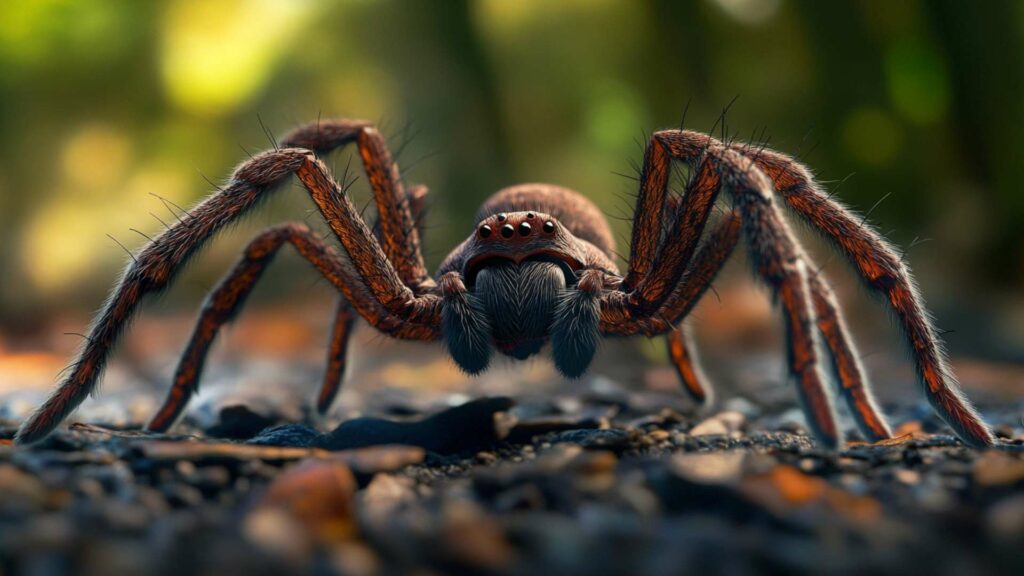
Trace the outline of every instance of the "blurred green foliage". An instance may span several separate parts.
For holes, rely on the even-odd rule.
[[[103,297],[127,256],[106,234],[134,249],[154,233],[174,218],[151,193],[188,206],[211,190],[203,176],[218,181],[248,152],[269,146],[256,115],[276,134],[320,116],[360,117],[378,121],[397,147],[415,133],[400,159],[410,181],[427,183],[433,192],[427,257],[433,265],[468,231],[477,204],[499,187],[522,181],[552,181],[584,191],[612,215],[628,214],[634,183],[617,175],[639,160],[645,132],[677,124],[688,104],[687,127],[708,131],[728,102],[740,96],[726,118],[729,133],[746,140],[765,131],[774,147],[801,155],[825,181],[847,180],[838,195],[864,212],[889,193],[870,215],[900,245],[928,236],[955,285],[1010,290],[1024,278],[1024,57],[1024,3],[1009,1],[798,1],[783,0],[623,1],[463,1],[169,0],[158,2],[110,2],[103,0],[36,0],[0,3],[0,322],[23,327],[55,309],[90,310]],[[307,216],[301,193],[280,201],[207,252],[196,271],[201,280],[180,290],[191,301],[224,270],[247,235],[274,220]],[[351,150],[333,160],[343,170]],[[615,222],[622,238],[629,224]]]

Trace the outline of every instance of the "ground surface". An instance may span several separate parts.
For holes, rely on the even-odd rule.
[[[902,437],[878,446],[854,442],[839,454],[819,451],[808,438],[788,396],[774,400],[762,393],[722,398],[719,408],[699,416],[678,391],[623,387],[606,378],[593,378],[560,390],[477,398],[446,392],[366,390],[359,402],[363,416],[303,424],[303,398],[297,394],[262,403],[230,393],[210,398],[168,436],[121,430],[142,421],[129,396],[86,415],[101,425],[75,424],[32,450],[0,445],[0,574],[241,573],[251,575],[313,570],[328,574],[486,573],[491,574],[876,573],[1018,573],[1024,559],[1024,400],[987,394],[983,407],[1004,440],[1001,449],[967,450],[949,436],[917,398],[886,405]],[[14,421],[0,428],[0,439],[13,436]]]

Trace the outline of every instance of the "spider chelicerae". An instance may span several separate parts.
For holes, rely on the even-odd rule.
[[[908,270],[891,246],[874,230],[822,191],[807,168],[784,154],[753,145],[722,142],[706,134],[685,130],[663,130],[650,136],[640,174],[628,265],[623,275],[616,266],[613,236],[603,215],[588,199],[571,190],[548,184],[518,184],[495,193],[481,206],[473,233],[448,255],[433,278],[425,268],[419,245],[426,187],[405,187],[383,137],[369,122],[350,120],[318,121],[292,131],[278,146],[239,165],[227,183],[139,251],[96,318],[80,354],[56,392],[19,428],[17,442],[30,443],[44,438],[93,391],[110,353],[145,296],[164,290],[186,262],[223,227],[241,217],[292,175],[297,176],[341,245],[340,251],[300,223],[283,224],[261,233],[246,247],[243,257],[207,298],[166,400],[147,428],[160,432],[170,428],[196,390],[204,359],[219,329],[235,315],[277,251],[288,242],[340,292],[329,346],[328,365],[316,407],[326,412],[341,385],[348,339],[357,315],[391,338],[425,341],[443,340],[453,360],[469,374],[486,370],[494,350],[520,360],[538,353],[549,340],[556,368],[568,378],[584,374],[603,336],[666,335],[670,354],[685,389],[699,402],[710,397],[682,322],[743,236],[757,275],[771,288],[782,308],[787,336],[788,365],[814,436],[826,447],[839,447],[843,440],[824,373],[827,354],[835,371],[838,395],[847,403],[861,433],[870,441],[891,437],[890,427],[876,405],[831,287],[805,253],[782,216],[783,206],[798,214],[845,255],[868,286],[885,300],[906,335],[924,392],[937,412],[965,443],[979,447],[994,443],[989,429],[960,391]],[[378,222],[371,229],[319,157],[354,141],[376,203]],[[682,195],[669,194],[668,186],[673,160],[688,164],[692,172]],[[726,217],[709,225],[709,217],[721,192],[732,198]]]

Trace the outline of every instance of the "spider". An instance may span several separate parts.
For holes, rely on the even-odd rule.
[[[41,441],[94,390],[106,360],[145,296],[163,291],[183,266],[218,231],[248,212],[294,173],[306,189],[342,247],[339,251],[302,224],[290,223],[267,229],[248,244],[240,261],[206,299],[166,400],[147,428],[154,431],[168,430],[196,390],[206,355],[220,328],[235,316],[277,251],[287,242],[340,291],[330,340],[327,370],[316,405],[323,414],[338,392],[346,361],[346,345],[357,314],[379,331],[397,339],[444,342],[451,357],[468,374],[484,371],[495,351],[520,360],[537,354],[549,340],[554,364],[565,377],[578,377],[587,370],[602,336],[667,335],[669,353],[686,391],[700,402],[711,398],[688,335],[680,325],[743,236],[755,271],[781,304],[787,336],[788,367],[814,437],[827,448],[840,448],[843,440],[823,370],[829,355],[840,397],[846,402],[860,432],[872,442],[891,437],[890,428],[877,406],[828,281],[810,261],[783,218],[783,206],[798,214],[848,258],[867,286],[886,301],[909,341],[919,380],[933,407],[967,445],[991,446],[993,434],[960,391],[907,267],[878,233],[822,191],[807,168],[786,155],[761,147],[720,141],[709,135],[683,129],[658,131],[651,136],[645,150],[633,222],[630,257],[624,275],[616,268],[613,237],[603,214],[583,195],[551,184],[524,184],[501,189],[482,204],[472,233],[446,257],[434,278],[427,273],[419,246],[426,187],[405,187],[383,137],[369,122],[339,119],[312,123],[290,132],[280,145],[239,165],[226,185],[200,203],[137,254],[95,320],[75,363],[48,400],[18,429],[18,443]],[[356,145],[376,203],[378,222],[371,229],[319,157],[350,143]],[[689,164],[692,174],[682,195],[669,194],[668,185],[673,160]],[[721,192],[732,198],[732,207],[721,221],[708,219]]]

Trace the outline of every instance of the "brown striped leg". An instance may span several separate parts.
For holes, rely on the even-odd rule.
[[[403,281],[416,293],[420,294],[432,287],[433,283],[426,270],[421,253],[421,244],[424,234],[427,188],[421,185],[404,187],[399,170],[381,134],[367,122],[358,120],[328,119],[310,123],[294,130],[283,139],[283,145],[312,149],[322,156],[355,140],[368,178],[378,212],[378,219],[372,229]],[[318,396],[317,409],[321,414],[326,413],[341,387],[346,363],[347,344],[354,325],[354,317],[343,298],[339,302],[328,351],[328,367]]]
[[[703,405],[710,405],[713,401],[714,394],[701,367],[689,326],[682,322],[707,290],[733,250],[738,240],[740,229],[740,217],[734,211],[710,231],[682,280],[662,307],[652,321],[679,324],[678,328],[667,332],[666,341],[670,357],[684,388],[694,400]]]
[[[296,129],[283,138],[283,145],[311,149],[322,155],[352,142],[356,143],[374,198],[378,214],[379,241],[385,253],[404,282],[420,294],[420,285],[433,285],[423,261],[420,244],[422,229],[420,222],[426,187],[415,186],[406,191],[401,178],[399,169],[379,131],[368,122],[357,120],[318,120]]]
[[[149,431],[167,431],[177,420],[191,396],[196,392],[207,355],[221,327],[235,318],[278,251],[286,242],[290,243],[325,276],[336,273],[331,259],[321,257],[325,253],[334,252],[306,226],[299,224],[284,224],[270,229],[260,234],[247,245],[241,259],[206,299],[192,335],[176,370],[172,386],[164,403],[146,427]],[[336,351],[333,338],[327,373],[327,378],[340,376],[334,362]],[[352,312],[347,300],[342,297],[346,324],[351,324]],[[338,331],[335,325],[335,337]]]
[[[692,399],[702,405],[711,405],[713,398],[713,391],[707,384],[708,380],[696,356],[692,333],[688,325],[682,324],[676,329],[667,334],[666,339],[667,348],[672,362],[683,386]]]
[[[908,340],[916,364],[918,376],[927,397],[938,413],[965,443],[980,447],[993,445],[994,440],[991,430],[964,395],[947,363],[945,355],[908,268],[891,245],[870,226],[823,192],[805,167],[783,154],[766,150],[749,154],[772,180],[775,188],[788,205],[843,252],[863,277],[868,287],[884,296],[894,312]]]
[[[855,346],[846,326],[833,293],[824,277],[818,273],[810,275],[809,279],[816,312],[819,330],[829,350],[837,378],[837,390],[847,404],[860,431],[870,441],[877,441],[891,437],[891,432],[884,416],[873,397]],[[687,316],[736,245],[740,221],[733,213],[729,219],[710,232],[680,285],[662,308],[656,321],[666,318],[679,322]],[[692,358],[694,348],[683,339],[685,335],[669,331],[670,351],[675,361],[677,354],[688,355]],[[691,382],[702,380],[688,375],[692,370],[676,362],[681,379],[688,390],[692,388]]]
[[[322,258],[332,258],[337,266],[327,278],[353,303],[360,315],[378,329],[397,338],[431,340],[439,338],[440,298],[429,294],[417,296],[403,282],[354,206],[320,160],[308,150],[289,148],[262,153],[241,165],[226,186],[191,210],[182,220],[157,237],[136,256],[92,326],[84,347],[66,378],[48,399],[19,429],[16,440],[21,443],[40,441],[92,392],[109,356],[123,330],[134,316],[143,297],[162,291],[187,261],[218,231],[245,213],[293,173],[297,174],[347,254],[348,262],[335,255],[321,253]]]
[[[672,249],[666,250],[669,241],[662,242],[669,170],[672,157],[660,133],[656,133],[649,144],[642,175],[642,182],[636,210],[631,248],[630,267],[622,286],[623,291],[629,292],[629,302],[634,314],[647,315],[657,310],[671,294],[694,254],[720,188],[719,177],[715,167],[701,155],[694,158],[677,158],[696,162],[698,166],[694,177],[688,184],[680,201],[670,203],[674,209],[670,214],[666,238],[671,238]]]
[[[327,368],[317,398],[316,407],[319,414],[326,414],[337,395],[341,387],[347,365],[347,355],[348,343],[354,328],[356,316],[348,302],[344,297],[340,297],[338,303],[328,348]]]
[[[807,271],[802,250],[774,205],[770,180],[747,158],[740,153],[710,142],[708,136],[682,131],[665,131],[654,134],[651,146],[666,152],[647,156],[657,162],[663,156],[666,167],[668,156],[700,163],[695,184],[687,188],[674,223],[686,221],[702,228],[721,186],[729,190],[741,215],[744,234],[758,273],[780,299],[785,317],[790,372],[796,381],[809,426],[816,437],[826,446],[837,447],[842,443],[828,391],[823,382],[817,350],[817,329]],[[678,234],[672,227],[654,262],[636,284],[623,286],[623,291],[606,293],[602,300],[602,331],[615,334],[625,325],[636,324],[651,304],[661,305],[670,297],[683,274],[692,250],[680,254],[680,247],[691,247],[697,243],[686,233]],[[649,180],[645,179],[641,185],[638,212],[642,217],[646,210],[643,205]],[[664,266],[658,262],[682,263],[682,269]],[[667,290],[660,286],[662,281],[667,282]]]
[[[893,437],[891,431],[882,411],[878,408],[861,364],[858,353],[840,312],[835,296],[824,277],[819,273],[812,273],[809,279],[815,306],[819,329],[830,352],[837,381],[837,389],[844,400],[860,431],[868,441],[875,442]]]
[[[650,318],[648,329],[657,332],[663,332],[680,323],[689,313],[709,288],[733,251],[738,241],[741,229],[741,220],[739,214],[734,211],[729,214],[709,232],[701,247],[681,280],[656,314]]]
[[[839,447],[842,443],[830,397],[821,372],[821,360],[818,356],[816,319],[804,254],[775,205],[770,181],[751,161],[736,152],[725,150],[715,154],[723,173],[722,177],[735,200],[743,220],[743,230],[753,263],[759,275],[775,291],[781,302],[785,318],[790,371],[796,381],[808,423],[816,438],[829,448]]]

